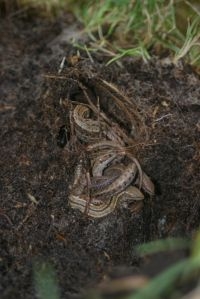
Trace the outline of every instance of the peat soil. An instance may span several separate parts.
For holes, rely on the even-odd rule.
[[[126,58],[121,61],[121,66],[115,63],[107,66],[108,57],[101,53],[92,54],[93,62],[88,58],[87,53],[81,53],[81,63],[80,70],[88,74],[88,78],[100,77],[114,84],[134,101],[143,116],[148,134],[148,140],[142,139],[135,143],[134,153],[145,171],[155,183],[156,195],[153,200],[145,199],[143,209],[132,215],[129,210],[122,208],[102,219],[91,219],[68,206],[68,187],[72,176],[77,154],[73,155],[67,146],[60,147],[59,134],[61,127],[67,125],[69,111],[60,105],[61,100],[73,95],[73,79],[71,85],[67,82],[46,78],[52,74],[56,76],[62,59],[76,54],[77,50],[70,45],[69,40],[73,35],[81,36],[72,16],[68,15],[52,21],[16,15],[1,21],[0,33],[1,39],[0,51],[1,55],[0,84],[0,130],[1,134],[0,153],[0,286],[1,298],[36,298],[33,273],[34,265],[48,263],[54,267],[62,298],[80,298],[85,290],[91,289],[104,280],[133,274],[149,276],[153,276],[170,264],[186,255],[184,251],[159,255],[143,260],[139,259],[135,253],[134,246],[150,240],[167,237],[192,236],[199,225],[200,209],[200,80],[190,67],[181,62],[174,66],[167,55],[159,58],[154,56],[147,64],[136,58]]]

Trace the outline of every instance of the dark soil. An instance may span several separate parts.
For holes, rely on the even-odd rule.
[[[149,137],[148,141],[142,138],[135,142],[134,154],[139,160],[143,168],[154,181],[156,188],[156,197],[152,200],[146,198],[143,209],[134,214],[128,210],[120,209],[102,219],[91,219],[77,211],[70,208],[68,204],[68,188],[78,153],[72,153],[67,146],[61,147],[58,141],[60,128],[67,124],[69,111],[59,102],[70,96],[73,101],[81,92],[77,88],[72,73],[72,81],[46,78],[51,75],[56,75],[63,56],[69,57],[77,53],[68,42],[70,37],[79,34],[73,19],[69,14],[56,21],[23,18],[18,16],[2,20],[0,29],[1,41],[1,89],[0,118],[1,130],[1,159],[0,188],[1,192],[0,213],[0,288],[1,298],[36,298],[32,271],[34,263],[50,263],[54,267],[63,298],[77,298],[86,290],[94,287],[106,277],[118,277],[129,274],[136,274],[154,275],[173,262],[184,256],[184,252],[142,261],[135,255],[134,246],[147,241],[170,236],[191,236],[199,225],[200,213],[200,80],[190,67],[181,62],[175,66],[165,57],[159,59],[155,57],[146,64],[139,59],[127,58],[121,61],[122,67],[115,64],[105,67],[108,58],[101,54],[92,55],[94,62],[91,62],[86,53],[81,53],[80,71],[86,74],[87,84],[94,89],[93,78],[102,78],[114,84],[134,101],[144,118]]]

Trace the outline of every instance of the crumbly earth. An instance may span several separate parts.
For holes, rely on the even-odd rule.
[[[1,298],[36,298],[36,293],[33,276],[33,265],[39,263],[50,263],[54,268],[60,288],[62,298],[80,298],[85,290],[93,288],[107,277],[113,278],[136,273],[153,276],[171,263],[181,258],[185,253],[170,253],[166,256],[155,255],[154,259],[140,260],[135,253],[134,246],[150,240],[172,236],[191,236],[199,225],[200,209],[200,80],[190,67],[181,62],[177,65],[173,65],[168,57],[153,57],[148,63],[132,58],[126,58],[121,61],[121,67],[117,64],[105,65],[109,58],[100,53],[92,55],[94,62],[91,62],[86,53],[81,53],[82,58],[81,71],[85,72],[90,79],[94,74],[114,84],[134,101],[143,117],[148,134],[148,140],[142,138],[135,144],[134,153],[144,169],[154,182],[156,187],[156,195],[154,199],[145,198],[143,209],[132,215],[129,210],[122,208],[102,219],[91,219],[77,211],[70,208],[68,204],[68,187],[73,175],[73,169],[80,151],[73,153],[66,147],[59,147],[58,142],[59,129],[64,125],[68,126],[69,109],[60,106],[60,101],[70,96],[72,100],[81,92],[72,83],[49,78],[56,75],[62,58],[77,54],[69,43],[70,36],[79,35],[78,26],[73,25],[74,19],[70,14],[51,21],[17,15],[3,20],[0,27],[1,41],[0,120],[1,141],[0,146],[1,157],[0,186],[0,286]]]

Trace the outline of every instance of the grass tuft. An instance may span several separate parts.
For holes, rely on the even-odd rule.
[[[198,0],[171,0],[167,1],[163,0],[101,0],[76,0],[14,0],[10,2],[3,0],[4,10],[9,12],[12,8],[22,10],[30,9],[37,10],[39,14],[51,17],[65,10],[72,11],[82,23],[85,31],[90,38],[91,45],[87,45],[87,50],[91,48],[95,51],[101,51],[110,57],[108,64],[119,61],[123,56],[140,56],[145,62],[151,57],[150,53],[155,53],[159,55],[167,50],[171,52],[172,62],[177,63],[180,59],[184,59],[191,64],[200,67],[200,6]],[[78,45],[84,49],[85,45]]]
[[[112,53],[112,58],[109,62],[109,64],[127,55],[136,56],[141,56],[145,61],[150,58],[150,53],[152,49],[159,49],[161,52],[167,49],[171,51],[173,57],[172,61],[176,63],[180,59],[184,58],[192,64],[200,64],[199,50],[200,28],[200,13],[198,3],[197,4],[186,1],[174,0],[167,1],[161,0],[146,0],[142,1],[136,0],[100,1],[92,0],[75,7],[74,11],[79,19],[84,25],[85,30],[91,38],[91,43],[92,47],[104,52],[106,51]],[[181,17],[189,20],[186,28],[179,25]],[[185,5],[188,9],[182,11],[181,15],[178,13],[181,6]]]
[[[160,252],[170,251],[172,250],[176,250],[180,249],[189,248],[191,244],[191,242],[189,239],[183,238],[167,238],[165,239],[161,239],[154,241],[138,245],[136,249],[136,251],[138,254],[138,255],[142,257],[146,255],[153,254]]]

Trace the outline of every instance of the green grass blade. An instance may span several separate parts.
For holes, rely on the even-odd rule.
[[[58,299],[60,298],[58,285],[56,280],[55,273],[53,267],[46,263],[42,263],[40,264],[35,264],[34,269],[34,279],[36,292],[39,299]]]
[[[166,239],[158,240],[146,243],[139,245],[136,247],[136,251],[140,256],[144,256],[148,254],[154,254],[160,252],[180,249],[189,248],[191,244],[191,242],[189,239],[183,238],[168,238]]]

